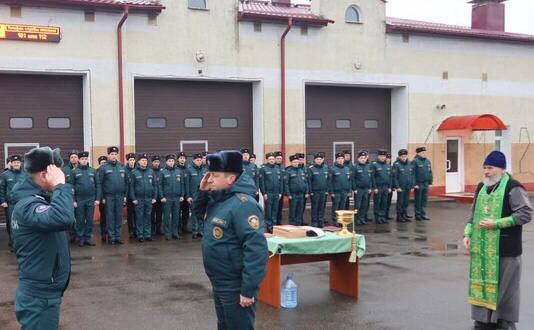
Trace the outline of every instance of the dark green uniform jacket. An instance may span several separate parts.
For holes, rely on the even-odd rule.
[[[159,198],[173,199],[177,199],[186,196],[185,185],[185,180],[188,176],[183,176],[187,173],[176,167],[172,168],[166,167],[161,171],[161,180],[159,184],[158,192]]]
[[[43,191],[28,178],[14,186],[13,199],[16,204],[11,221],[11,225],[15,251],[19,267],[19,291],[24,294],[44,299],[51,299],[61,297],[68,284],[71,268],[69,247],[66,232],[74,223],[73,190],[71,184],[59,184],[51,194]]]
[[[413,168],[410,162],[407,161],[403,162],[399,159],[393,164],[392,170],[393,184],[393,188],[409,189],[413,188],[415,183],[414,178]]]
[[[428,183],[426,184],[432,185],[433,181],[433,176],[432,172],[431,163],[427,158],[423,158],[417,155],[416,155],[412,161],[412,165],[414,170],[415,178],[415,184]]]
[[[195,197],[192,209],[198,219],[205,219],[205,233],[202,242],[203,259],[205,270],[213,286],[214,292],[237,292],[246,297],[255,297],[265,273],[268,256],[267,244],[264,234],[263,212],[253,197],[256,191],[255,184],[248,175],[241,175],[236,182],[229,190],[208,192],[199,191]]]
[[[329,167],[324,164],[320,165],[314,164],[308,168],[308,183],[310,192],[328,192],[328,177]]]
[[[98,201],[106,197],[104,195],[121,195],[125,197],[127,192],[128,186],[128,178],[125,167],[119,162],[108,162],[103,165],[99,170],[99,179],[100,183],[98,187],[97,196]]]
[[[96,200],[97,185],[98,183],[96,170],[94,168],[87,166],[79,166],[71,171],[71,175],[68,181],[74,188],[74,197],[75,201],[86,200],[93,199],[91,200]]]
[[[353,166],[352,171],[353,175],[352,176],[352,190],[371,189],[373,186],[373,170],[369,164],[363,164],[356,162]]]
[[[142,169],[141,167],[137,167],[131,174],[130,180],[129,197],[132,201],[138,200],[155,199],[157,198],[157,185],[153,170],[149,168]]]
[[[307,194],[309,191],[307,173],[307,169],[303,167],[295,167],[291,166],[286,168],[286,186],[284,192],[288,194]]]
[[[16,171],[12,169],[4,171],[0,176],[0,204],[5,202],[11,204],[12,199],[11,194],[14,186],[17,183],[24,180],[26,176],[25,172],[21,171],[22,170]],[[11,207],[14,205],[8,205]]]
[[[283,184],[284,181],[282,176],[282,172],[279,166],[267,164],[261,168],[259,174],[259,187],[262,194],[282,194],[284,189]]]

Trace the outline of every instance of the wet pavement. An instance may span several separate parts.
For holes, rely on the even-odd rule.
[[[469,205],[451,202],[431,203],[428,212],[433,221],[399,224],[358,226],[357,231],[367,237],[367,254],[360,262],[360,297],[359,301],[328,291],[328,262],[283,267],[283,273],[294,272],[299,289],[299,306],[294,310],[275,309],[259,303],[257,307],[257,329],[379,329],[383,330],[404,329],[472,329],[469,306],[466,301],[467,287],[468,255],[459,245]],[[199,242],[188,235],[181,241],[166,241],[159,236],[156,242],[132,243],[120,246],[72,247],[72,278],[62,304],[61,329],[216,329],[216,320],[211,295],[211,287],[203,269]],[[2,228],[0,237],[0,329],[17,329],[13,303],[17,281],[17,267],[15,257],[6,250],[7,236]],[[517,329],[534,329],[534,311],[529,307],[534,305],[534,233],[534,225],[527,225],[524,231],[524,242],[521,319]]]

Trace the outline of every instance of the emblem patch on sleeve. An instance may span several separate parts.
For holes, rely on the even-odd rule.
[[[41,205],[36,208],[36,213],[42,213],[49,209],[51,207],[48,205]]]
[[[252,215],[248,218],[248,222],[250,226],[254,229],[258,229],[260,226],[260,221],[257,215]]]
[[[218,227],[214,227],[213,230],[213,235],[215,239],[221,239],[223,236],[223,232],[222,228]]]

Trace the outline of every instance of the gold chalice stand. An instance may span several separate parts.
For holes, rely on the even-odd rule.
[[[338,223],[342,225],[342,230],[337,233],[337,235],[344,236],[351,236],[354,234],[349,231],[348,230],[348,225],[354,223],[354,215],[357,214],[357,210],[340,210],[336,211],[336,218]]]

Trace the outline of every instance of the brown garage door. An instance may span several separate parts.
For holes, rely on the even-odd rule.
[[[390,149],[391,141],[391,117],[390,112],[391,104],[390,89],[384,89],[324,86],[306,86],[306,147],[309,158],[316,152],[322,151],[326,153],[328,162],[333,160],[333,153],[347,149],[357,151],[365,148],[374,154],[378,148]]]
[[[35,145],[57,147],[61,148],[65,157],[70,149],[83,149],[83,107],[82,78],[77,76],[37,75],[15,74],[0,74],[0,160],[5,160],[5,149],[7,148],[8,154],[21,153],[25,152]]]
[[[182,150],[188,154],[208,149],[212,151],[226,149],[238,149],[242,147],[251,148],[253,143],[252,94],[252,85],[245,83],[151,80],[140,79],[135,81],[135,123],[136,151],[162,155]]]

